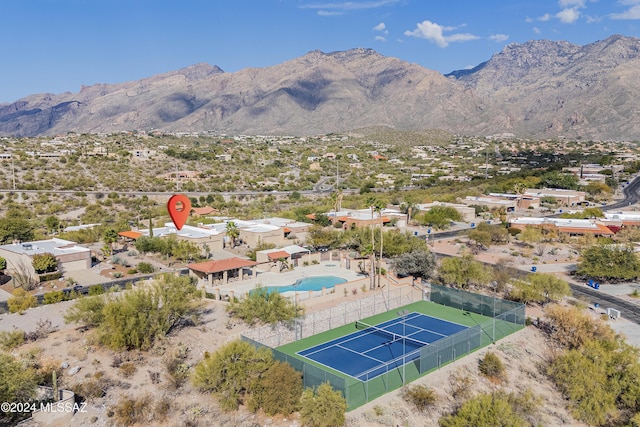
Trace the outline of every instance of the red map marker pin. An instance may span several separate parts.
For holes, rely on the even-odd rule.
[[[191,204],[189,198],[184,195],[172,195],[167,204],[167,208],[170,216],[177,230],[181,230],[188,218],[190,213],[191,208]]]

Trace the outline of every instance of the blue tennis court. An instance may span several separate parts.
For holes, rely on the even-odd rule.
[[[356,324],[357,331],[353,333],[301,351],[297,354],[361,380],[365,381],[383,374],[389,370],[398,367],[419,357],[421,348],[468,328],[469,327],[418,313],[413,312],[377,325]]]

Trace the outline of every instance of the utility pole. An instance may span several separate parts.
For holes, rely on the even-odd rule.
[[[13,186],[13,190],[16,190],[15,172],[14,161],[14,155],[12,152],[11,157],[12,175]]]

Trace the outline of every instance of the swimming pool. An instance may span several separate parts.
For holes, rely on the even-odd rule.
[[[297,291],[321,291],[323,287],[329,289],[334,287],[335,285],[348,282],[347,280],[336,276],[313,276],[297,280],[295,284],[283,286],[266,286],[265,289],[269,292],[277,292],[281,293]]]

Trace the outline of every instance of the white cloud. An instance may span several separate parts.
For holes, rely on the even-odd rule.
[[[539,21],[545,22],[548,21],[552,18],[552,15],[548,13],[547,13],[542,16],[538,18],[538,22]]]
[[[386,29],[386,25],[382,22],[381,22],[373,28],[373,30],[378,31],[384,31]]]
[[[401,0],[379,0],[375,1],[366,1],[362,2],[358,1],[351,1],[327,3],[304,4],[298,7],[304,9],[309,9],[318,10],[318,15],[325,16],[332,16],[342,14],[348,11],[371,9],[392,5],[397,3]]]
[[[373,38],[375,39],[374,40],[382,42],[386,42],[386,38],[382,36],[377,36]]]
[[[541,32],[541,30],[537,27],[533,27],[533,32],[536,34],[540,34]]]
[[[640,19],[640,0],[621,0],[617,3],[624,6],[628,6],[630,7],[622,13],[612,14],[608,16],[612,19],[623,20],[635,20]]]
[[[489,39],[498,42],[503,42],[509,39],[509,36],[505,34],[495,34],[489,36]]]
[[[586,0],[559,0],[559,4],[561,8],[570,8],[575,7],[582,8],[586,7],[585,2],[586,4]]]
[[[480,37],[467,33],[461,33],[449,35],[445,35],[444,32],[456,30],[456,27],[442,26],[436,23],[426,20],[424,22],[418,23],[415,30],[409,31],[404,31],[406,36],[426,39],[433,42],[440,47],[445,48],[452,42],[460,42],[474,40],[478,39]]]
[[[344,12],[334,11],[319,10],[317,13],[319,16],[335,16],[344,15]]]
[[[555,15],[561,22],[566,23],[572,23],[578,20],[581,14],[579,10],[576,8],[567,8]]]

